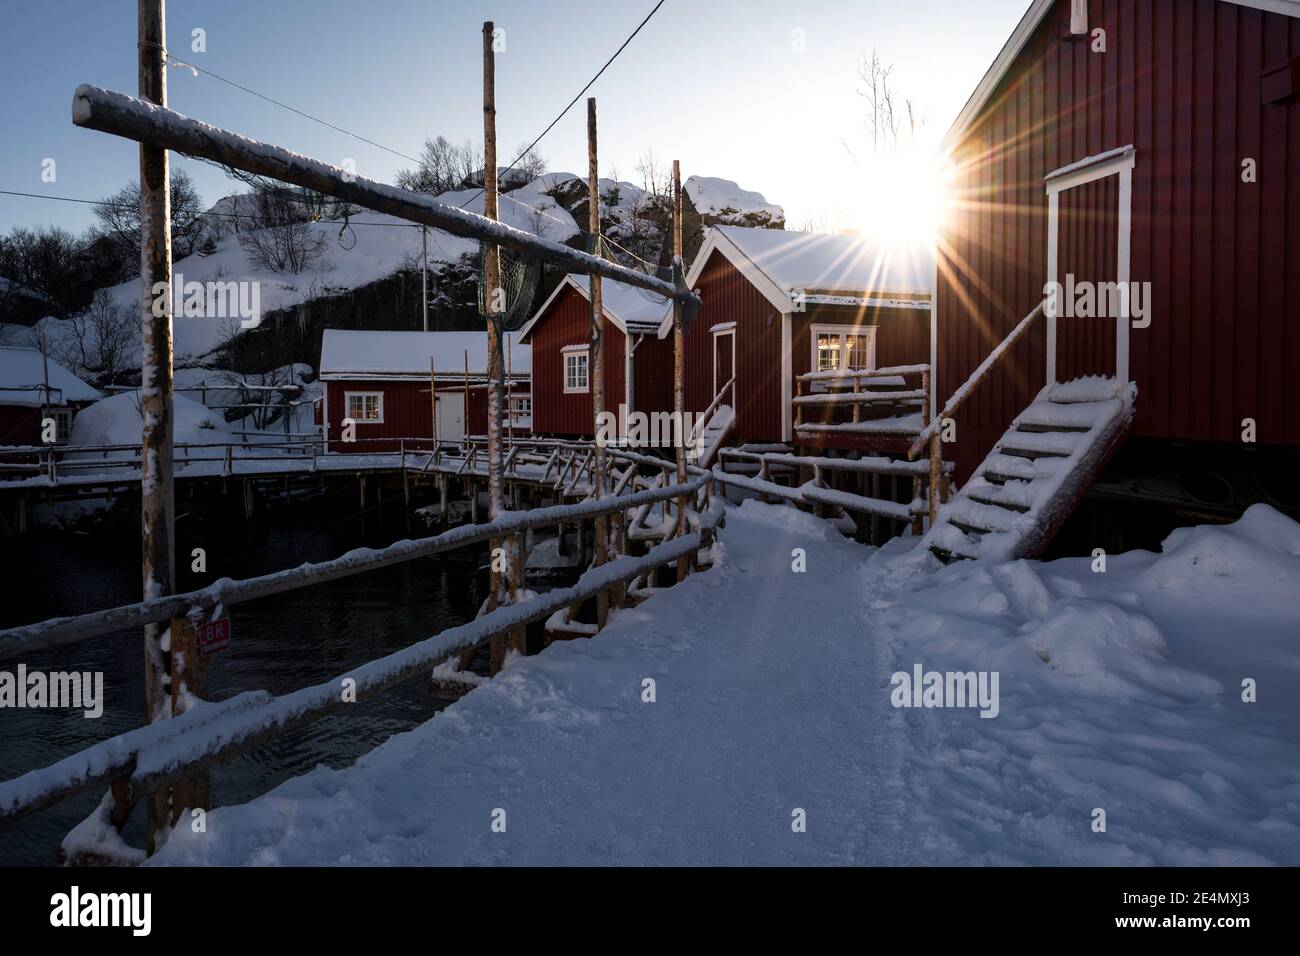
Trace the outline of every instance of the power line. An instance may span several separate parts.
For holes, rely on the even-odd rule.
[[[665,0],[659,0],[646,16],[623,42],[591,79],[537,137],[515,159],[505,170],[507,173],[513,169],[517,163],[533,149],[568,112],[591,87],[638,34],[646,24],[662,6]]]
[[[207,75],[240,90],[309,120],[402,158],[418,164],[419,160],[406,154],[322,119],[237,82],[177,57],[158,44],[151,44],[162,50],[166,57],[171,61],[193,71]]]

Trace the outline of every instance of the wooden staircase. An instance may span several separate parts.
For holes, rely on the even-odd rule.
[[[701,468],[710,468],[717,456],[718,452],[732,432],[735,424],[735,411],[733,405],[726,403],[725,399],[734,388],[734,376],[720,390],[706,410],[698,418],[688,438],[688,447],[696,450],[696,456],[691,463]]]
[[[1132,424],[1137,390],[1134,382],[1124,385],[1114,378],[1091,376],[1045,387],[1025,410],[1021,412],[960,492],[940,510],[938,518],[921,543],[944,561],[984,558],[999,560],[1038,557],[1069,516]]]

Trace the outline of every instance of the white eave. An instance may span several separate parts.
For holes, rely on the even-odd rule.
[[[522,344],[526,342],[534,326],[550,307],[567,286],[578,291],[584,298],[590,301],[589,291],[567,273],[563,280],[558,284],[551,294],[527,323],[520,328],[518,341]],[[624,335],[628,335],[628,324],[605,304],[603,310],[605,317]],[[633,329],[634,334],[643,330],[637,324]]]
[[[1055,5],[1055,0],[1034,0],[960,112],[940,144],[940,154],[948,154],[959,139],[969,128],[988,103],[993,93],[1025,46]],[[1300,0],[1221,0],[1239,5],[1274,13],[1300,18]]]
[[[685,280],[686,286],[694,290],[713,252],[721,253],[742,275],[781,315],[799,311],[791,291],[780,286],[720,230],[710,229],[694,260]],[[930,299],[911,296],[869,295],[864,296],[825,291],[821,292],[806,292],[800,301],[805,304],[877,308],[930,310]],[[672,331],[672,315],[671,310],[659,326],[658,335],[660,339],[666,338]]]

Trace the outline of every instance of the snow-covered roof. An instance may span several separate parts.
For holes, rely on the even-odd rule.
[[[927,243],[914,242],[903,245],[887,245],[867,236],[819,233],[720,225],[711,227],[685,281],[693,289],[713,252],[721,253],[782,313],[798,311],[798,304],[811,304],[929,309],[934,255]],[[660,325],[660,336],[667,334],[669,319]]]
[[[320,370],[322,379],[427,378],[431,356],[438,375],[464,375],[467,353],[469,374],[477,379],[487,375],[487,339],[485,331],[437,331],[429,332],[326,329],[323,334]],[[514,376],[531,374],[531,346],[519,344],[519,334],[511,334],[508,368]]]
[[[44,404],[56,404],[95,401],[102,397],[99,392],[52,359],[48,359],[48,382],[51,393],[47,399],[45,392],[46,361],[38,349],[21,347],[0,347],[0,405],[38,407]]]
[[[604,278],[601,283],[602,305],[606,318],[625,334],[655,334],[671,311],[669,302],[666,298],[627,284]],[[585,274],[568,274],[560,283],[521,331],[520,340],[525,341],[540,318],[567,287],[575,289],[585,298],[590,299],[590,277]]]

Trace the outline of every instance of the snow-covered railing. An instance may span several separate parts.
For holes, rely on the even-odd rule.
[[[10,659],[42,649],[70,644],[126,629],[137,629],[148,623],[164,623],[197,607],[206,611],[219,605],[229,606],[378,569],[530,530],[602,516],[697,492],[709,478],[699,474],[686,483],[609,497],[506,514],[493,522],[458,527],[429,538],[401,541],[382,549],[357,548],[337,558],[238,581],[223,578],[205,588],[80,615],[57,618],[0,631],[0,660]]]
[[[795,429],[800,432],[831,434],[838,432],[859,436],[877,434],[871,426],[872,419],[863,420],[862,408],[873,406],[900,406],[917,410],[928,403],[930,366],[922,364],[874,369],[833,369],[804,373],[795,377],[795,394],[792,400]],[[805,408],[826,408],[837,409],[846,407],[851,410],[851,421],[804,422]],[[893,427],[878,432],[883,435],[909,434],[906,428]],[[915,376],[921,380],[912,387],[908,387],[908,378]],[[911,433],[920,430],[919,420]]]
[[[1012,347],[1022,338],[1045,308],[1046,300],[1041,300],[974,370],[967,379],[947,400],[941,412],[923,429],[909,449],[908,458],[915,458],[938,433],[944,420],[952,417],[960,406],[968,398],[996,364],[1007,355]]]
[[[663,542],[641,557],[623,556],[586,571],[572,587],[553,590],[516,604],[499,607],[468,623],[453,627],[406,648],[353,669],[333,679],[277,697],[258,690],[218,703],[198,702],[180,717],[159,721],[100,742],[45,767],[0,784],[0,823],[21,817],[85,791],[111,784],[119,818],[125,819],[131,806],[158,790],[169,787],[300,726],[429,671],[451,658],[551,615],[708,547],[724,513],[721,502],[714,502],[699,518],[699,530]],[[567,511],[593,515],[624,507],[634,496],[614,502],[603,500],[526,513]],[[511,514],[499,521],[473,529],[494,537],[527,527]],[[691,484],[664,488],[655,494],[668,497],[701,486],[707,479],[699,475]]]

